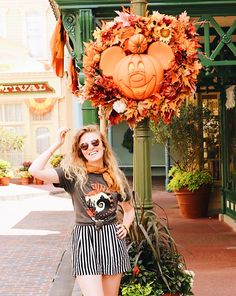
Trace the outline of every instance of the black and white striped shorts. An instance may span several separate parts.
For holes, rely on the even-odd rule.
[[[116,224],[109,224],[107,225],[103,225],[101,229],[96,230],[94,225],[75,225],[72,234],[72,264],[73,276],[75,277],[79,275],[113,275],[125,272],[131,268],[129,257],[125,241],[118,238],[116,234]]]

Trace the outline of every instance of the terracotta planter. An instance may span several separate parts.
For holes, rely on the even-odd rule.
[[[40,179],[36,178],[35,179],[35,184],[38,185],[43,185],[44,183],[44,181]]]
[[[174,294],[168,293],[166,293],[161,296],[179,296],[179,293]]]
[[[33,176],[28,178],[29,180],[29,184],[33,184],[34,180],[34,177]]]
[[[8,177],[4,177],[0,178],[0,185],[3,186],[8,186],[10,183],[10,178]]]
[[[24,185],[28,185],[29,183],[29,178],[27,177],[23,177],[19,178],[21,179],[21,184]]]
[[[182,189],[179,191],[175,192],[180,210],[182,214],[185,218],[194,218],[205,217],[207,216],[209,199],[210,197],[210,188],[201,188],[193,192],[191,192],[187,189]]]

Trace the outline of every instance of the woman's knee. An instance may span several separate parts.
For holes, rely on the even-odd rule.
[[[96,296],[105,296],[103,289],[102,275],[84,275],[82,276],[77,276],[76,280],[78,281],[80,288],[82,292],[83,296],[94,296],[96,292]]]
[[[122,276],[122,274],[118,274],[116,275],[104,275],[102,278],[103,286],[104,296],[118,296],[119,289]]]

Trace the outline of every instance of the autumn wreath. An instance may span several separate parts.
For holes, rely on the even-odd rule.
[[[83,59],[83,70],[85,77],[85,83],[81,90],[80,96],[87,100],[91,100],[93,106],[100,106],[104,116],[109,120],[110,124],[116,124],[124,120],[131,126],[147,117],[157,122],[160,117],[166,122],[169,122],[171,118],[179,108],[182,102],[194,92],[196,87],[197,77],[201,67],[197,57],[198,39],[194,24],[185,11],[177,17],[161,14],[156,12],[146,17],[138,16],[126,10],[122,12],[115,12],[119,15],[112,21],[102,23],[102,27],[95,30],[93,34],[95,40],[85,44],[85,53]],[[157,42],[168,45],[171,49],[173,53],[173,58],[170,67],[164,71],[163,78],[158,88],[155,92],[141,100],[133,99],[124,92],[120,91],[112,76],[104,75],[100,65],[103,52],[109,48],[118,46],[125,55],[146,54],[152,44]]]

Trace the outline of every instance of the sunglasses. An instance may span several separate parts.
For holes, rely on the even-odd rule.
[[[95,147],[99,146],[100,142],[100,141],[99,139],[95,139],[91,141],[90,142],[93,147]],[[89,147],[89,143],[83,143],[79,146],[81,150],[86,151]]]

